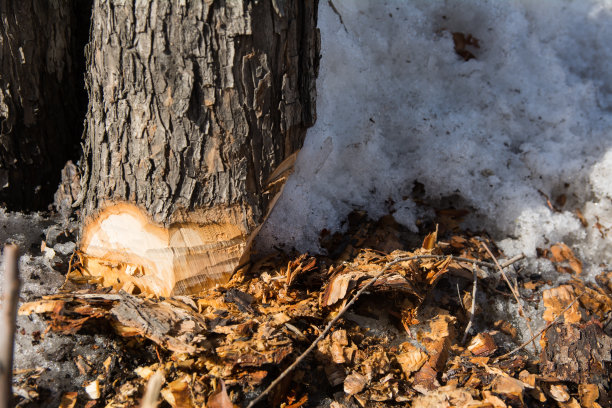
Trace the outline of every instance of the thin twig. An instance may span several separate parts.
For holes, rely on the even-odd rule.
[[[473,267],[473,281],[472,300],[468,325],[466,327],[462,340],[462,344],[464,344],[467,338],[469,331],[472,327],[475,314],[476,299],[477,293],[477,272],[475,267]]]
[[[463,310],[466,310],[465,305],[464,306],[463,302],[459,287],[459,283],[457,283],[456,286],[458,298],[460,302],[461,306]]]
[[[152,375],[147,384],[144,395],[141,401],[140,408],[156,408],[158,405],[158,401],[161,388],[164,377],[163,373],[160,369]]]
[[[514,354],[536,339],[538,337],[545,332],[562,317],[564,316],[565,312],[569,310],[579,299],[583,295],[581,294],[572,301],[554,320],[549,323],[537,333],[528,340],[523,343],[519,346],[507,353],[503,355],[496,358],[495,360],[498,361],[502,359],[506,358]]]
[[[502,275],[517,303],[519,310],[519,315],[525,318],[526,323],[529,331],[532,336],[534,335],[533,331],[529,322],[529,319],[525,313],[520,299],[520,295],[518,291],[511,283],[504,271],[502,267],[499,263],[496,258],[488,247],[484,242],[480,242],[489,255],[493,260],[498,269]],[[537,348],[534,340],[533,345],[534,353],[537,353]]]
[[[525,258],[526,257],[525,254],[520,254],[513,257],[501,264],[502,269],[504,269],[509,266]]]
[[[0,408],[7,408],[12,406],[13,393],[12,392],[12,377],[14,338],[15,329],[20,286],[18,266],[19,252],[17,245],[6,245],[4,248],[4,289],[5,293],[2,310],[3,309],[1,325],[3,329],[0,332]]]
[[[351,299],[327,325],[321,333],[301,355],[274,380],[264,391],[247,405],[247,408],[252,408],[268,394],[291,372],[308,356],[320,341],[324,339],[334,325],[365,291],[369,288],[392,266],[400,262],[423,259],[446,259],[450,257],[453,260],[471,263],[477,265],[493,267],[494,265],[489,263],[473,259],[450,256],[451,255],[414,255],[416,256],[401,257],[389,262],[376,274],[371,278],[369,282],[356,292]],[[509,263],[507,262],[508,266],[522,258],[519,258]]]

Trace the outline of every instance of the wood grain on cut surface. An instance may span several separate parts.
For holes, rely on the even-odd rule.
[[[133,205],[122,203],[107,208],[94,220],[85,227],[81,247],[84,257],[84,267],[90,274],[104,276],[104,284],[120,289],[130,282],[143,291],[165,296],[191,293],[213,284],[227,280],[238,265],[245,250],[247,239],[245,231],[230,223],[213,223],[205,225],[190,223],[181,223],[172,225],[166,228],[153,222],[144,211]]]

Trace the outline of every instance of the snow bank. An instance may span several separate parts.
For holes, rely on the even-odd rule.
[[[417,219],[428,215],[410,199],[416,180],[425,186],[425,200],[434,205],[452,205],[473,210],[466,226],[494,233],[508,256],[520,252],[535,255],[535,249],[561,240],[573,246],[580,256],[594,264],[612,261],[611,240],[602,238],[612,224],[612,9],[610,0],[544,1],[389,1],[321,0],[319,14],[322,43],[321,71],[318,81],[318,120],[308,134],[292,177],[259,238],[259,249],[282,243],[300,250],[318,251],[318,234],[322,228],[336,230],[352,208],[366,209],[373,218],[394,210],[397,221],[414,229]],[[477,37],[480,47],[466,47],[476,58],[466,61],[455,52],[452,32]],[[564,195],[567,201],[557,211],[550,211],[545,196],[553,200]],[[584,228],[575,213],[578,208],[590,224]]]

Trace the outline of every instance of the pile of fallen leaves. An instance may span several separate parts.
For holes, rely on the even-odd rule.
[[[386,407],[391,406],[436,407],[611,407],[610,380],[612,340],[609,325],[612,306],[612,272],[601,274],[594,283],[581,280],[582,266],[569,247],[558,243],[540,253],[571,279],[556,287],[518,269],[521,261],[499,262],[513,271],[514,280],[502,279],[494,258],[504,258],[486,237],[457,234],[440,237],[434,231],[412,249],[390,217],[375,223],[361,219],[345,235],[323,236],[329,257],[271,255],[236,273],[231,282],[196,295],[167,298],[130,294],[101,287],[72,271],[62,292],[22,306],[20,314],[46,314],[50,330],[68,335],[100,326],[111,328],[113,334],[131,339],[125,347],[155,349],[157,362],[111,373],[108,367],[89,367],[98,374],[95,380],[64,396],[61,406],[112,407],[138,406],[151,379],[161,379],[160,406],[220,408],[247,405],[320,336],[330,320],[342,315],[307,357],[267,394],[259,406],[294,408],[311,406],[352,407]],[[516,321],[528,320],[521,307],[542,302],[545,327],[531,327],[526,339],[517,335]],[[512,319],[493,320],[487,305],[476,300],[501,297],[519,306],[519,314]],[[359,299],[348,309],[352,297],[369,284]]]

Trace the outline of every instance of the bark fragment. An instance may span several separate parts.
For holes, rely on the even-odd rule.
[[[583,325],[571,324],[555,324],[545,334],[546,346],[542,354],[541,370],[543,374],[557,379],[561,381],[570,381],[578,384],[583,383],[607,384],[610,377],[610,367],[612,347],[612,338],[604,333],[600,324],[594,320]]]

